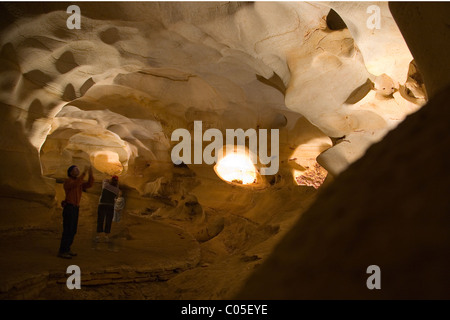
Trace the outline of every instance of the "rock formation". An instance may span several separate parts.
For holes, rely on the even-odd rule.
[[[3,212],[0,216],[0,228],[6,232],[20,228],[56,228],[62,194],[61,183],[69,165],[93,165],[96,182],[111,175],[118,175],[127,199],[127,211],[130,217],[176,224],[201,244],[202,255],[191,259],[183,268],[192,268],[197,265],[213,265],[205,279],[220,279],[225,265],[232,262],[235,271],[243,263],[253,263],[268,256],[275,245],[315,199],[316,191],[331,183],[363,156],[367,150],[444,88],[449,73],[436,62],[442,51],[432,49],[431,60],[420,47],[421,41],[398,28],[409,24],[403,12],[396,21],[390,11],[401,10],[384,3],[310,2],[175,2],[116,3],[81,3],[81,29],[68,29],[68,3],[29,4],[3,3],[0,37],[0,102],[2,110],[0,142],[0,187]],[[261,169],[268,166],[259,157],[249,179],[218,177],[222,169],[207,163],[173,163],[170,153],[177,142],[170,138],[175,129],[186,129],[194,136],[194,121],[202,121],[203,131],[215,127],[225,136],[227,129],[279,130],[279,141],[278,172],[272,175],[261,175]],[[235,285],[225,290],[226,283],[214,287],[206,283],[205,298],[224,298],[237,293],[249,271],[235,278]],[[174,288],[192,285],[187,275],[201,282],[200,273],[194,268],[169,281]],[[99,183],[88,194],[86,218],[94,216]],[[195,297],[199,292],[194,290],[183,295],[164,292],[160,297]],[[381,27],[369,27],[372,14],[379,14]],[[424,9],[426,20],[435,9]],[[268,137],[268,150],[276,148]],[[449,33],[439,31],[446,40]],[[196,253],[198,246],[188,247]],[[202,149],[209,144],[203,140]]]

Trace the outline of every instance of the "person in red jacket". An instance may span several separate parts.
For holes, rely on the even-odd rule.
[[[62,202],[63,208],[63,230],[58,256],[62,258],[70,259],[78,254],[71,251],[71,246],[77,231],[79,208],[82,192],[93,186],[94,181],[92,167],[86,168],[81,175],[78,167],[74,165],[68,168],[67,173],[69,178],[64,183],[64,188],[66,196],[64,201]],[[83,181],[85,176],[89,170],[89,177],[87,182]]]

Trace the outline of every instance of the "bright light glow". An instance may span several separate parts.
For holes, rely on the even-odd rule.
[[[251,184],[256,182],[257,174],[256,169],[249,157],[245,153],[241,153],[233,152],[234,153],[229,153],[221,159],[218,162],[214,168],[219,177],[226,181],[243,184]]]
[[[110,175],[120,175],[123,171],[123,166],[119,160],[119,156],[116,152],[108,151],[98,151],[90,154],[90,159],[92,164],[98,171],[106,173]]]

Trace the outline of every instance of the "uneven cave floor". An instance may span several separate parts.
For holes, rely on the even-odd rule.
[[[98,195],[83,192],[77,233],[71,249],[79,255],[69,260],[56,257],[62,232],[62,208],[52,209],[50,221],[38,227],[9,229],[0,232],[0,272],[2,276],[0,282],[0,299],[52,299],[63,300],[74,299],[85,300],[131,299],[164,300],[191,299],[232,299],[245,284],[245,280],[265,259],[303,211],[315,200],[317,190],[307,187],[294,196],[303,195],[300,204],[290,204],[290,209],[280,208],[285,213],[273,212],[284,218],[276,219],[282,223],[258,223],[240,215],[215,208],[204,208],[207,216],[222,217],[224,222],[223,230],[207,241],[196,239],[195,233],[198,228],[192,222],[167,218],[154,219],[142,210],[125,210],[121,221],[113,224],[109,242],[95,242]],[[81,289],[68,290],[66,280],[70,275],[66,271],[69,265],[78,265],[81,271]],[[35,211],[32,206],[24,206],[21,200],[3,200],[21,210]],[[277,190],[278,194],[286,194],[287,190]]]

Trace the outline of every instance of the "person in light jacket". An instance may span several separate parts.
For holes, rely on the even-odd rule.
[[[104,233],[104,239],[107,243],[109,240],[108,234],[109,235],[111,231],[111,227],[114,214],[114,206],[116,197],[118,196],[120,191],[119,186],[119,180],[117,176],[112,176],[112,178],[103,180],[102,186],[102,190],[100,198],[98,207],[97,228],[97,233],[96,240],[97,242],[101,240],[101,234]]]

